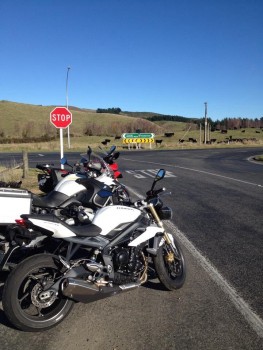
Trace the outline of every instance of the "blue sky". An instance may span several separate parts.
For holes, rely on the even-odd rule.
[[[204,117],[205,101],[208,107],[208,116],[215,120],[230,117],[259,118],[263,116],[263,0],[257,0],[22,0],[0,0],[0,100],[46,105],[66,105],[66,85],[67,67],[70,67],[68,78],[68,99],[69,105],[90,109],[119,107],[124,111],[144,111],[191,117]]]

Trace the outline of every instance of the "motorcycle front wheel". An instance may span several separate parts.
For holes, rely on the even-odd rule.
[[[9,275],[4,287],[2,299],[3,307],[5,314],[10,322],[18,329],[25,331],[42,331],[53,327],[59,323],[69,314],[74,303],[73,301],[62,297],[62,295],[54,293],[48,293],[44,295],[44,291],[48,289],[62,276],[61,268],[53,256],[48,254],[40,254],[28,258],[21,262]]]
[[[153,259],[153,260],[158,277],[161,282],[167,289],[171,291],[171,290],[178,289],[182,287],[185,281],[186,273],[186,269],[185,260],[181,249],[173,233],[168,233],[172,241],[172,247],[168,246],[168,244],[164,241],[162,245],[158,248],[157,255]]]

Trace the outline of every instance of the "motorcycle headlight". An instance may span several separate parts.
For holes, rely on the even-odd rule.
[[[172,209],[169,207],[163,207],[157,210],[158,216],[159,216],[161,220],[170,220],[172,217]]]
[[[162,209],[163,203],[159,197],[155,197],[151,199],[147,202],[150,203],[154,206],[154,207],[157,212],[161,207]]]

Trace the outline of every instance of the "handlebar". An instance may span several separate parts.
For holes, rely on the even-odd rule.
[[[155,197],[156,196],[160,193],[166,190],[166,188],[160,188],[162,189],[155,190],[151,190],[147,191],[146,196],[147,194],[147,198],[151,197]]]
[[[144,199],[138,200],[132,204],[136,207],[139,208],[147,207],[150,201],[156,197],[158,197],[158,194],[165,191],[167,189],[165,188],[161,188],[157,190],[151,190],[146,193],[147,197]]]

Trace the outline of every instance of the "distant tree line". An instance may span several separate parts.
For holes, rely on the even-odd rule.
[[[119,114],[121,113],[121,109],[119,108],[112,107],[114,108],[109,108],[105,109],[99,108],[96,110],[96,113],[106,113],[115,114]]]
[[[221,120],[222,121],[217,120],[213,122],[213,127],[216,129],[232,129],[251,128],[263,128],[263,117],[259,118],[252,119],[246,118],[225,118]]]
[[[226,118],[219,120],[214,121],[210,118],[207,118],[207,122],[211,125],[211,130],[222,129],[229,129],[252,128],[263,128],[263,117],[259,118],[252,119],[246,118]],[[200,125],[200,124],[204,124],[204,118],[189,118],[181,116],[175,115],[154,115],[146,119],[153,122],[156,121],[171,121],[188,123]]]
[[[148,120],[153,122],[156,121],[170,121],[183,122],[187,123],[196,121],[198,119],[196,118],[189,118],[181,116],[175,115],[154,115],[152,116],[147,118]]]

